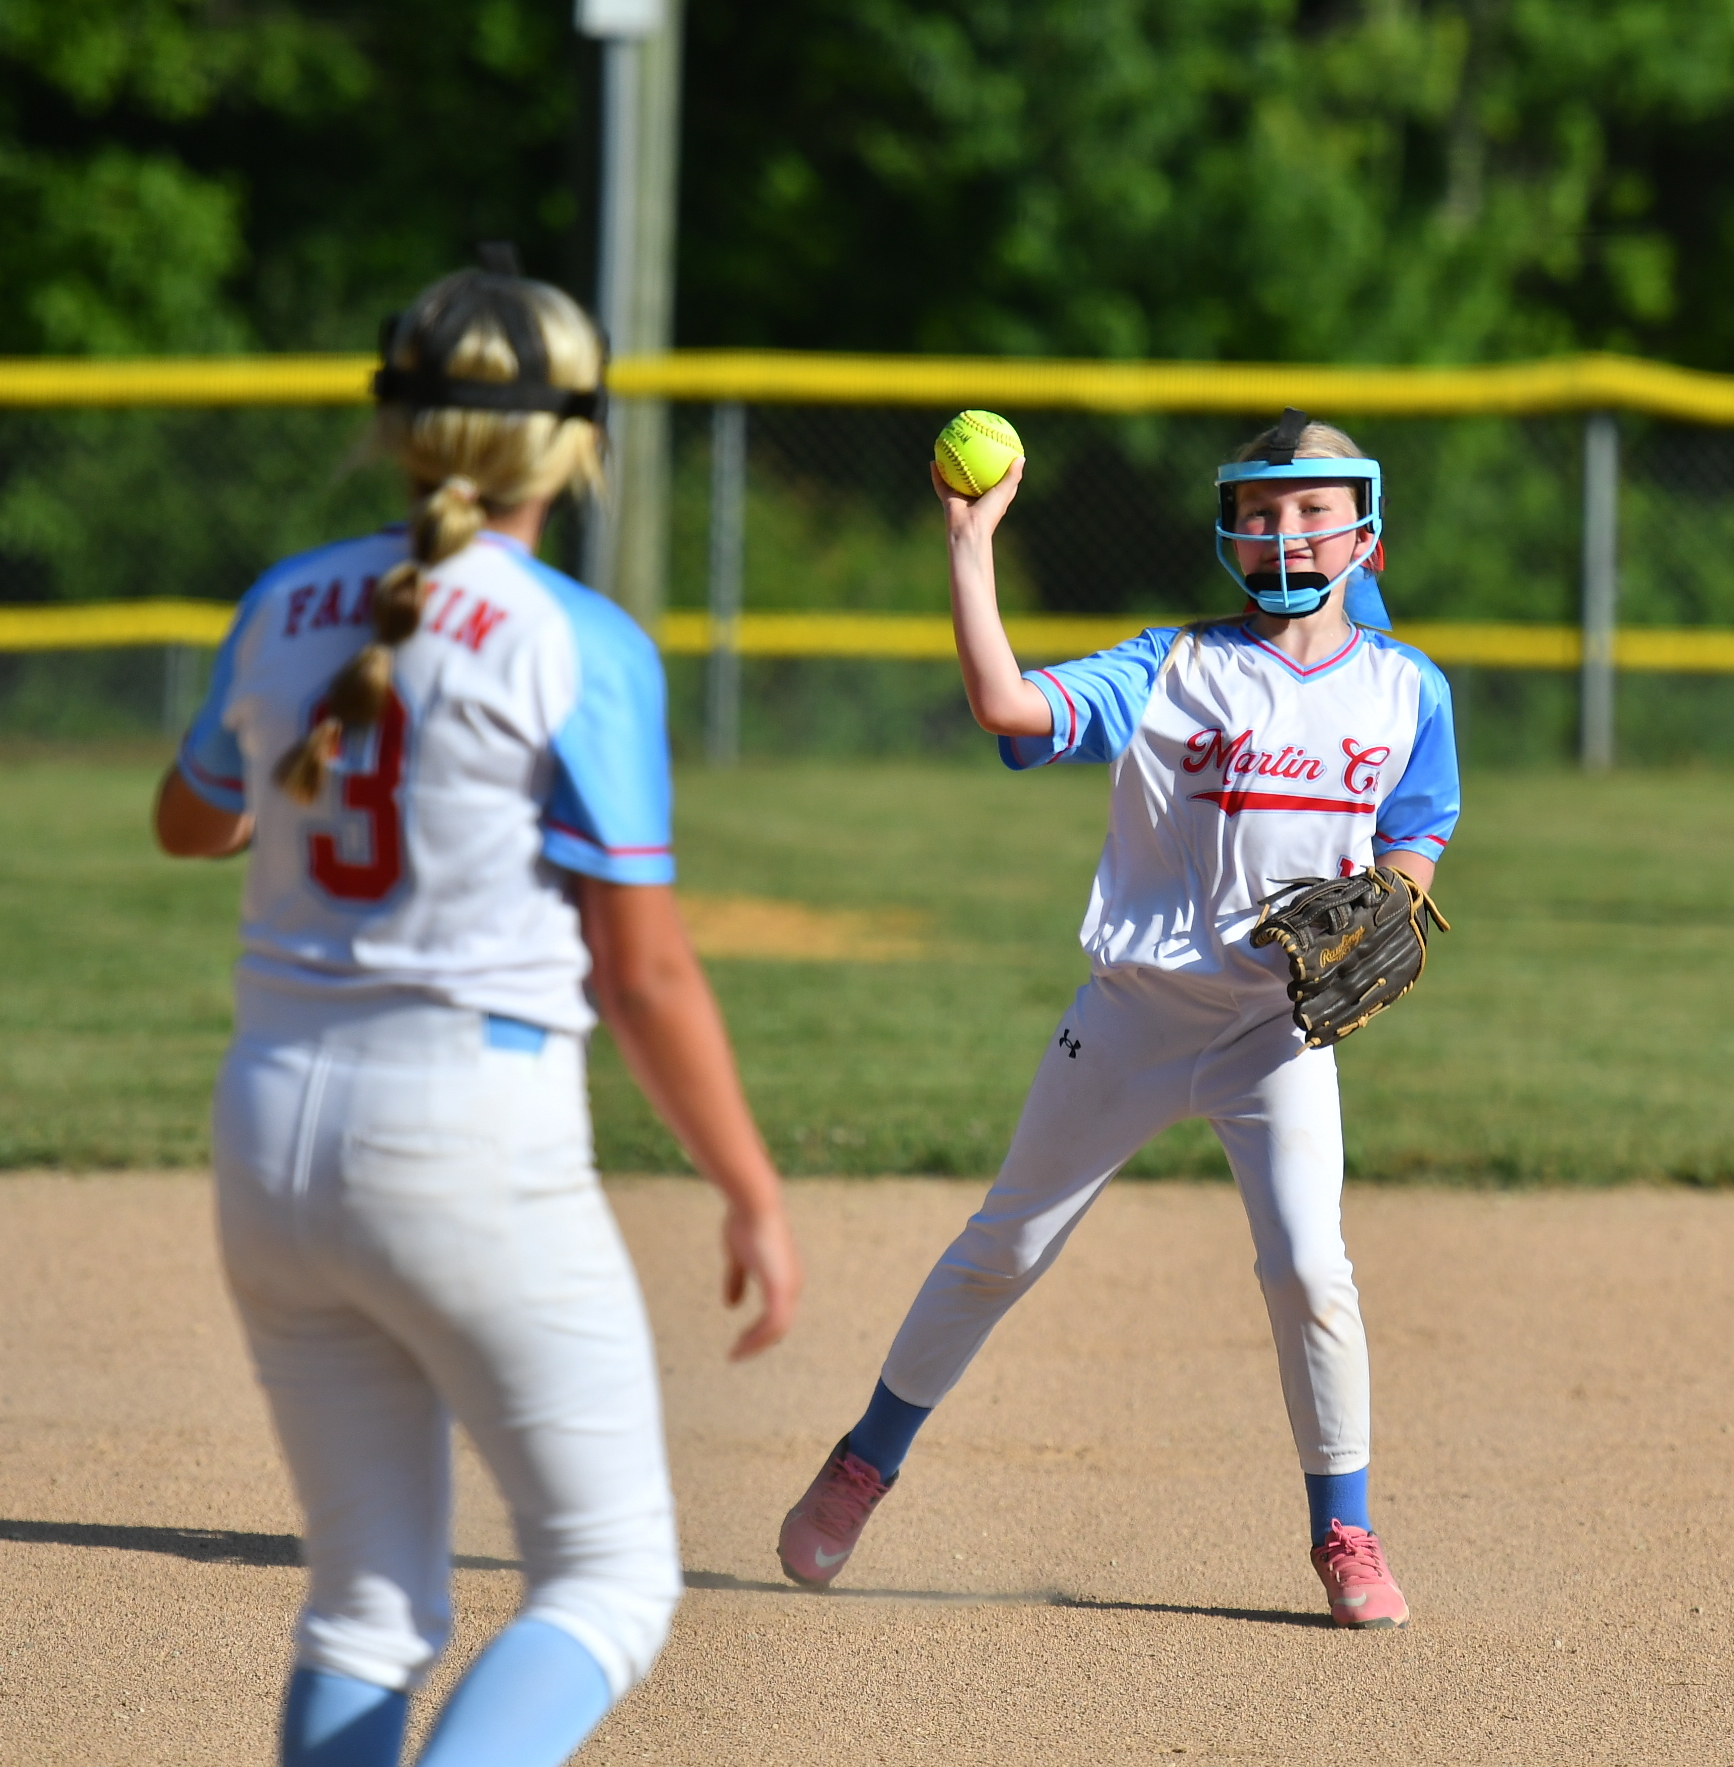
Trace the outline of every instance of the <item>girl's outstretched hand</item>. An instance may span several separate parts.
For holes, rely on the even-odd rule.
[[[936,493],[944,508],[949,532],[954,536],[967,534],[971,539],[986,539],[992,535],[1015,497],[1024,472],[1025,458],[1020,456],[1011,463],[1004,478],[992,488],[978,497],[971,498],[956,490],[945,481],[936,463],[930,463],[930,474]]]
[[[786,1214],[779,1201],[772,1207],[750,1208],[731,1203],[726,1215],[723,1230],[725,1262],[724,1300],[732,1309],[745,1299],[750,1281],[757,1283],[763,1308],[757,1320],[743,1331],[730,1351],[730,1360],[747,1359],[783,1339],[793,1322],[803,1283],[800,1261]]]

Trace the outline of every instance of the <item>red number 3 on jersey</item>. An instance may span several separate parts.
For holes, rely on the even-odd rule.
[[[395,691],[389,692],[373,735],[372,768],[366,772],[352,771],[340,774],[342,810],[365,818],[369,859],[359,862],[343,858],[334,832],[310,833],[307,843],[308,869],[313,880],[328,896],[347,902],[377,902],[386,897],[399,881],[403,871],[401,814],[398,798],[404,760],[407,714]],[[313,722],[325,715],[324,704],[314,708]]]

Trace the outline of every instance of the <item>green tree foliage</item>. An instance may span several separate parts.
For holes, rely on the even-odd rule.
[[[1734,321],[1724,297],[1734,251],[1734,186],[1721,151],[1734,117],[1733,0],[688,0],[680,330],[682,342],[1259,358],[1450,361],[1582,347],[1627,348],[1713,366],[1734,366]],[[584,284],[596,122],[586,55],[559,0],[0,0],[0,263],[11,298],[0,313],[0,349],[60,351],[365,346],[382,310],[489,234],[515,236],[538,271]]]
[[[534,271],[571,280],[579,78],[569,8],[530,0],[0,0],[0,353],[114,353],[371,347],[380,318],[433,276],[468,259],[478,237],[516,237]],[[388,517],[401,503],[393,474],[343,471],[362,419],[351,410],[15,414],[0,426],[0,600],[174,593],[233,598],[269,559]]]
[[[0,317],[0,344],[9,349],[74,353],[234,347],[248,330],[228,286],[245,260],[243,181],[232,173],[199,168],[190,129],[226,107],[270,113],[299,108],[331,68],[324,33],[287,13],[245,23],[171,0],[11,0],[0,8],[1,117],[0,186],[8,222],[0,232],[0,262],[11,297]]]
[[[568,8],[522,0],[327,0],[0,0],[0,269],[11,298],[0,311],[0,350],[68,352],[367,347],[381,313],[436,273],[468,258],[476,237],[517,237],[537,270],[564,278],[574,215],[575,49]]]
[[[1734,124],[1734,0],[687,0],[678,337],[685,344],[1404,362],[1467,361],[1602,346],[1734,370],[1734,181],[1723,146]],[[574,35],[566,0],[0,0],[0,353],[368,348],[380,317],[486,237],[515,237],[531,269],[585,292],[594,226],[596,52]],[[356,414],[95,414],[0,425],[0,597],[164,592],[233,595],[267,558],[391,505],[385,478],[332,480]],[[1373,425],[1366,438],[1392,461],[1392,603],[1399,611],[1566,618],[1575,592],[1575,436],[1508,425]],[[1198,458],[1217,457],[1186,422],[1060,423],[1029,431],[1043,466],[1019,507],[1020,573],[1030,600],[1053,609],[1216,606]],[[756,455],[752,580],[761,599],[910,606],[937,592],[915,563],[930,510],[921,482],[868,497],[851,451],[792,447],[771,476]],[[1630,455],[1631,610],[1648,619],[1728,619],[1721,468],[1683,500],[1689,465]],[[696,595],[703,561],[692,518],[677,533],[678,594]],[[702,458],[681,459],[682,509],[703,504]]]
[[[1734,193],[1719,146],[1734,119],[1734,4],[1724,0],[1008,0],[695,0],[688,131],[706,150],[687,156],[683,333],[689,340],[1213,358],[1456,361],[1583,347],[1624,347],[1719,366],[1734,365],[1734,323],[1725,314]]]

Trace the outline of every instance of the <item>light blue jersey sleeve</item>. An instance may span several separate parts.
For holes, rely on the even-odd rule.
[[[570,621],[578,654],[579,688],[577,705],[553,741],[555,777],[543,815],[545,858],[562,869],[621,884],[660,885],[675,881],[671,826],[672,793],[666,723],[666,691],[661,661],[653,642],[619,606],[543,566],[536,566],[537,577],[557,596]]]
[[[243,635],[268,590],[283,569],[297,567],[303,554],[274,566],[249,589],[237,606],[235,617],[217,653],[207,694],[183,739],[177,759],[178,771],[189,788],[207,803],[234,815],[246,811],[244,764],[236,733],[224,723],[234,682],[236,651]]]
[[[1442,856],[1460,814],[1461,794],[1450,690],[1442,671],[1419,651],[1388,639],[1383,642],[1407,655],[1417,666],[1421,679],[1416,733],[1408,764],[1396,787],[1380,807],[1374,844],[1381,860],[1396,851],[1411,850],[1435,861]]]
[[[1023,678],[1035,684],[1047,700],[1054,717],[1051,735],[1040,737],[999,737],[1000,757],[1006,766],[1018,771],[1055,762],[1111,762],[1125,750],[1139,726],[1162,666],[1177,632],[1173,629],[1150,629],[1112,648],[1078,660],[1026,672]]]

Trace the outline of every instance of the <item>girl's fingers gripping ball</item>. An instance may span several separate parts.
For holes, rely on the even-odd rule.
[[[979,496],[998,484],[1024,449],[1016,431],[1002,416],[983,410],[965,410],[949,422],[935,441],[934,458],[942,477],[951,488],[969,497]]]

